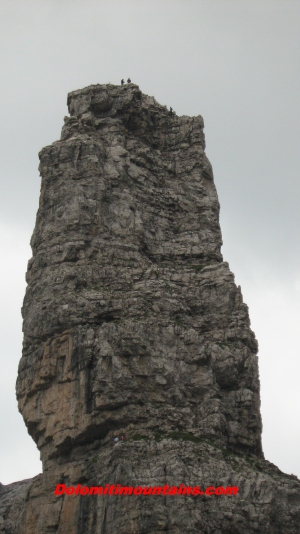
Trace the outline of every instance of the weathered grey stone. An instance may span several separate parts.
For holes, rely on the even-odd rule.
[[[243,533],[247,532],[300,533],[300,483],[265,461],[262,454],[259,386],[256,338],[251,330],[247,307],[220,250],[219,204],[210,163],[206,157],[202,117],[177,117],[133,85],[96,85],[68,94],[69,117],[65,118],[61,139],[40,152],[41,194],[37,220],[31,243],[33,256],[28,265],[27,278],[28,285],[23,307],[24,343],[17,384],[18,403],[29,432],[40,449],[44,473],[32,481],[23,506],[10,505],[16,526],[22,512],[22,525],[3,532],[38,533],[161,533]],[[110,483],[137,486],[161,485],[240,486],[237,496],[56,496],[52,494],[57,483],[93,485]],[[112,437],[125,432],[128,440],[113,444]]]

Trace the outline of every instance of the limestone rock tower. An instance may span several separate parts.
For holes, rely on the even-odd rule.
[[[27,289],[23,307],[24,343],[17,384],[18,404],[29,432],[38,446],[43,464],[43,474],[32,480],[0,488],[0,508],[7,533],[33,534],[87,534],[230,533],[300,533],[300,482],[284,474],[264,459],[261,444],[260,396],[256,338],[251,330],[247,306],[220,251],[222,242],[219,220],[219,204],[211,166],[206,156],[202,117],[177,116],[131,83],[121,86],[95,85],[68,94],[69,117],[65,118],[61,139],[40,151],[41,196],[31,244],[33,254],[27,269]],[[180,487],[239,487],[237,495],[142,495],[54,495],[55,485],[77,486]],[[11,502],[19,487],[19,505]],[[123,435],[127,438],[116,443],[113,438]]]

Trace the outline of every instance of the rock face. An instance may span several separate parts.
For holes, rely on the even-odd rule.
[[[40,152],[41,196],[32,243],[33,256],[28,265],[26,294],[24,302],[24,343],[17,384],[18,404],[30,434],[39,447],[44,473],[31,481],[0,487],[0,532],[11,533],[129,534],[156,533],[296,533],[300,532],[300,482],[264,460],[262,449],[257,347],[241,292],[220,252],[219,204],[210,163],[206,157],[202,117],[177,117],[133,85],[96,85],[68,94],[70,117],[66,117],[60,140]],[[180,486],[239,486],[238,495],[117,496],[53,495],[56,484],[62,483],[70,485]],[[16,485],[23,484],[23,504],[15,504]],[[127,439],[114,444],[112,437],[125,433]]]
[[[24,303],[24,351],[20,366],[17,387],[19,406],[31,434],[40,449],[43,462],[71,450],[76,445],[108,437],[115,431],[144,434],[185,431],[195,436],[211,438],[224,447],[261,454],[261,423],[259,409],[259,389],[255,338],[249,327],[248,310],[229,270],[220,253],[221,236],[218,218],[219,206],[210,165],[204,153],[203,121],[201,117],[192,118],[172,116],[152,98],[143,95],[135,84],[122,87],[94,86],[69,94],[68,101],[71,118],[66,118],[61,140],[42,150],[40,155],[42,182],[40,205],[32,241],[33,257],[29,264],[27,276],[28,287]]]

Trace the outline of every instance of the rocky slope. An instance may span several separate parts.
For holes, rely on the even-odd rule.
[[[241,292],[220,252],[219,204],[210,163],[206,157],[202,117],[177,117],[150,97],[142,94],[137,85],[131,84],[122,86],[96,85],[68,94],[70,117],[66,117],[60,140],[40,152],[41,191],[40,203],[32,242],[33,256],[28,265],[26,294],[23,307],[24,343],[17,384],[19,407],[31,436],[39,446],[44,472],[33,480],[0,488],[0,532],[13,533],[154,533],[243,533],[247,532],[300,533],[300,481],[284,474],[264,460],[262,451],[257,346]],[[197,486],[239,486],[238,495],[118,496],[53,495],[58,483],[92,485],[119,484],[127,486],[190,485]],[[111,438],[125,433],[127,439],[114,444]],[[15,499],[17,484],[24,494]]]

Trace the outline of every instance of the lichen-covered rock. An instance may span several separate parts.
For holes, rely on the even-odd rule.
[[[29,432],[40,449],[44,473],[32,481],[22,510],[22,526],[2,532],[38,533],[154,533],[243,533],[247,532],[300,533],[300,482],[279,472],[262,458],[257,345],[241,292],[220,252],[219,204],[210,163],[206,157],[202,117],[178,117],[139,90],[138,86],[131,84],[123,86],[97,85],[68,94],[70,117],[66,117],[60,140],[40,152],[41,196],[32,242],[33,256],[28,265],[27,278],[28,285],[23,307],[24,343],[17,384],[19,406]],[[136,486],[188,484],[206,486],[230,485],[240,486],[238,496],[57,496],[52,493],[57,483],[96,485],[110,483]],[[115,445],[111,438],[124,432],[127,439]]]

